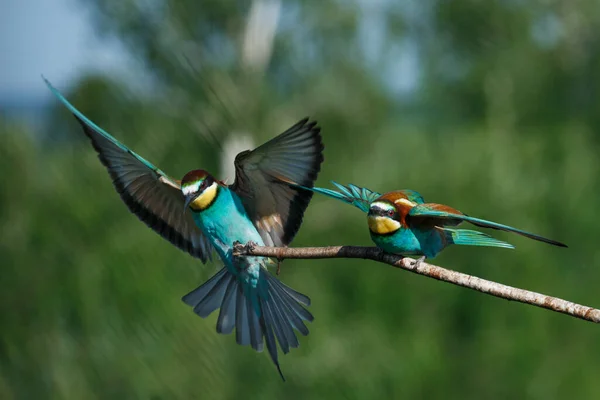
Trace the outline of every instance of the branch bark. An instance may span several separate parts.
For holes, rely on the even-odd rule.
[[[505,285],[423,262],[417,265],[414,259],[387,253],[376,247],[346,246],[312,247],[298,248],[257,246],[252,243],[245,244],[235,243],[233,256],[262,256],[275,258],[279,260],[290,259],[354,258],[371,260],[383,263],[421,275],[474,290],[494,296],[543,308],[568,315],[595,323],[600,323],[600,310],[558,298],[526,290]]]

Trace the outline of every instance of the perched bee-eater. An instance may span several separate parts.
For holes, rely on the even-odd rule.
[[[380,248],[390,253],[406,256],[413,255],[422,256],[417,260],[419,264],[427,258],[433,258],[450,244],[514,248],[511,244],[498,240],[478,231],[454,228],[462,222],[468,222],[476,226],[512,232],[536,240],[562,247],[567,247],[565,244],[505,225],[468,216],[457,210],[445,205],[433,203],[425,203],[423,197],[417,192],[410,190],[400,190],[382,194],[350,184],[345,186],[332,182],[339,191],[316,187],[304,189],[325,195],[355,206],[367,214],[367,220],[372,240]],[[293,182],[288,182],[294,187],[303,187]]]
[[[173,244],[205,263],[214,249],[226,265],[204,284],[183,297],[184,302],[193,307],[194,312],[204,318],[220,307],[216,328],[219,333],[230,334],[235,326],[237,344],[250,345],[257,351],[263,351],[263,338],[271,358],[284,380],[278,360],[277,341],[284,354],[299,345],[294,329],[306,336],[309,332],[303,321],[312,321],[314,316],[302,306],[310,306],[310,299],[283,284],[268,272],[266,267],[273,262],[263,257],[232,257],[234,241],[245,243],[250,241],[266,246],[286,246],[293,240],[313,193],[281,183],[280,178],[292,180],[310,188],[316,179],[323,159],[323,147],[319,129],[315,123],[304,119],[273,139],[253,150],[241,152],[235,159],[235,182],[231,185],[226,185],[203,170],[195,170],[187,173],[181,181],[175,180],[118,141],[87,118],[72,105],[44,78],[51,91],[74,115],[91,141],[103,165],[107,168],[116,189],[131,212],[151,228]]]

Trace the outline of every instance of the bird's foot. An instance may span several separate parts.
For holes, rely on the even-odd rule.
[[[235,241],[233,244],[234,251],[234,255],[238,256],[241,255],[249,255],[249,254],[257,245],[257,243],[250,241],[244,244],[239,241]]]
[[[413,269],[416,269],[421,266],[421,265],[424,261],[426,258],[426,256],[423,256],[419,258],[412,264]]]
[[[277,264],[276,275],[278,276],[280,275],[281,265],[282,260],[278,258],[277,260]]]

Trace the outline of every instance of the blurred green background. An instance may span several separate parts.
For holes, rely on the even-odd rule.
[[[124,75],[96,69],[57,87],[87,116],[168,173],[179,178],[190,169],[205,168],[221,178],[232,177],[231,161],[236,152],[264,142],[305,116],[316,118],[323,130],[326,157],[317,184],[328,187],[329,180],[366,186],[379,192],[408,187],[421,192],[427,201],[450,204],[469,214],[519,227],[569,244],[564,250],[498,231],[492,234],[517,246],[516,250],[452,247],[433,261],[444,267],[593,306],[600,306],[600,219],[598,212],[600,159],[600,9],[596,0],[564,1],[377,1],[179,0],[175,1],[81,0],[74,5],[87,9],[98,36],[120,41],[135,63]],[[56,100],[49,99],[34,125],[26,118],[0,112],[0,165],[4,171],[0,196],[0,251],[2,262],[0,301],[0,399],[155,399],[304,398],[585,399],[600,398],[600,326],[562,315],[492,297],[367,261],[352,260],[284,261],[280,279],[313,299],[311,334],[280,361],[288,382],[282,383],[268,357],[215,332],[216,314],[203,321],[179,300],[220,268],[218,261],[205,266],[163,240],[127,211],[77,123]],[[364,217],[357,209],[315,196],[293,246],[371,244]]]

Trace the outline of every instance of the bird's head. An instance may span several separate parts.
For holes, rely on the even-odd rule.
[[[381,235],[392,234],[402,227],[401,216],[397,208],[396,204],[388,200],[375,200],[370,206],[368,213],[368,223],[370,231],[376,234]]]
[[[209,173],[203,170],[194,170],[187,173],[183,178],[181,182],[181,190],[185,198],[185,205],[184,210],[188,208],[188,206],[195,211],[202,211],[208,208],[213,203],[217,196],[219,184]]]

